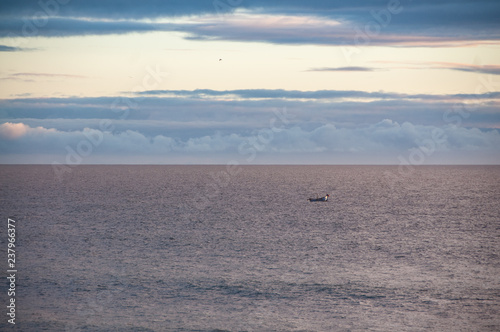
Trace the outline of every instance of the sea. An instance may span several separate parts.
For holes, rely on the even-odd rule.
[[[203,166],[125,165],[80,165],[58,169],[50,165],[1,165],[0,170],[0,249],[2,253],[0,331],[386,331],[500,331],[500,166],[357,166],[207,165]],[[7,266],[9,234],[15,238],[15,266]],[[15,299],[15,325],[10,320],[8,304]],[[8,295],[12,284],[8,270],[15,270],[15,295]],[[309,198],[330,194],[328,202],[308,202]],[[15,233],[8,232],[8,223],[15,224]]]

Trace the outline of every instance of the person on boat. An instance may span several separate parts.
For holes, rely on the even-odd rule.
[[[318,195],[316,195],[316,198],[309,198],[308,200],[312,202],[317,201],[315,202],[320,201],[327,201],[329,196],[329,194],[326,194],[326,195],[322,197],[318,197]]]

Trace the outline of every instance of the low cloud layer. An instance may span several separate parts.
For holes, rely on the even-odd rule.
[[[136,157],[140,156],[143,163],[161,160],[161,163],[175,163],[182,157],[200,154],[213,156],[214,160],[235,159],[250,163],[255,162],[258,155],[273,156],[279,160],[279,155],[307,155],[312,153],[326,157],[344,155],[359,156],[390,153],[392,159],[383,160],[387,163],[397,163],[396,155],[404,155],[413,150],[420,150],[422,154],[429,158],[444,153],[451,153],[464,156],[471,152],[499,155],[500,149],[500,132],[496,130],[483,130],[451,126],[438,127],[417,125],[407,122],[400,124],[386,118],[379,123],[352,128],[338,127],[332,124],[326,124],[310,128],[303,128],[296,126],[270,127],[252,131],[248,134],[231,133],[223,134],[218,132],[203,136],[181,139],[164,135],[149,136],[134,130],[115,132],[87,128],[74,131],[64,131],[40,127],[34,128],[22,123],[3,123],[0,127],[0,150],[2,155],[42,154],[50,157],[45,158],[44,162],[73,163],[90,163],[104,156],[111,159],[116,156],[131,163],[137,163]]]
[[[253,163],[256,155],[270,163],[284,159],[296,163],[314,153],[314,160],[333,163],[346,162],[346,158],[357,158],[354,162],[366,163],[373,159],[385,163],[398,163],[397,157],[422,148],[423,153],[434,156],[452,155],[466,160],[471,152],[484,154],[499,162],[500,93],[438,95],[402,94],[386,92],[340,91],[333,90],[307,91],[253,89],[224,91],[205,89],[201,90],[154,90],[134,94],[130,97],[64,98],[23,98],[0,100],[0,153],[4,162],[32,162],[37,154],[36,162],[50,163],[54,161],[63,163],[68,154],[81,150],[82,163],[100,162],[106,158],[124,163],[180,163],[195,159],[201,162],[225,162],[233,157]],[[484,159],[473,157],[479,162]]]

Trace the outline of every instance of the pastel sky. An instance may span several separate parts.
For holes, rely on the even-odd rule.
[[[228,163],[253,164],[500,164],[500,1],[435,0],[362,0],[358,1],[322,0],[143,0],[42,0],[38,1],[4,0],[0,3],[0,163],[97,164],[224,164]]]

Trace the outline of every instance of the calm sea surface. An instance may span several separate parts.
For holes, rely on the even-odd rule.
[[[0,166],[1,213],[0,250],[3,254],[1,294],[3,311],[0,330],[39,331],[464,331],[500,331],[500,166],[436,166],[409,168],[382,166],[251,166],[227,168],[223,166],[79,166],[57,178],[51,166]],[[16,324],[14,328],[7,321],[7,217],[16,219]],[[331,194],[329,202],[309,203],[306,198]]]

